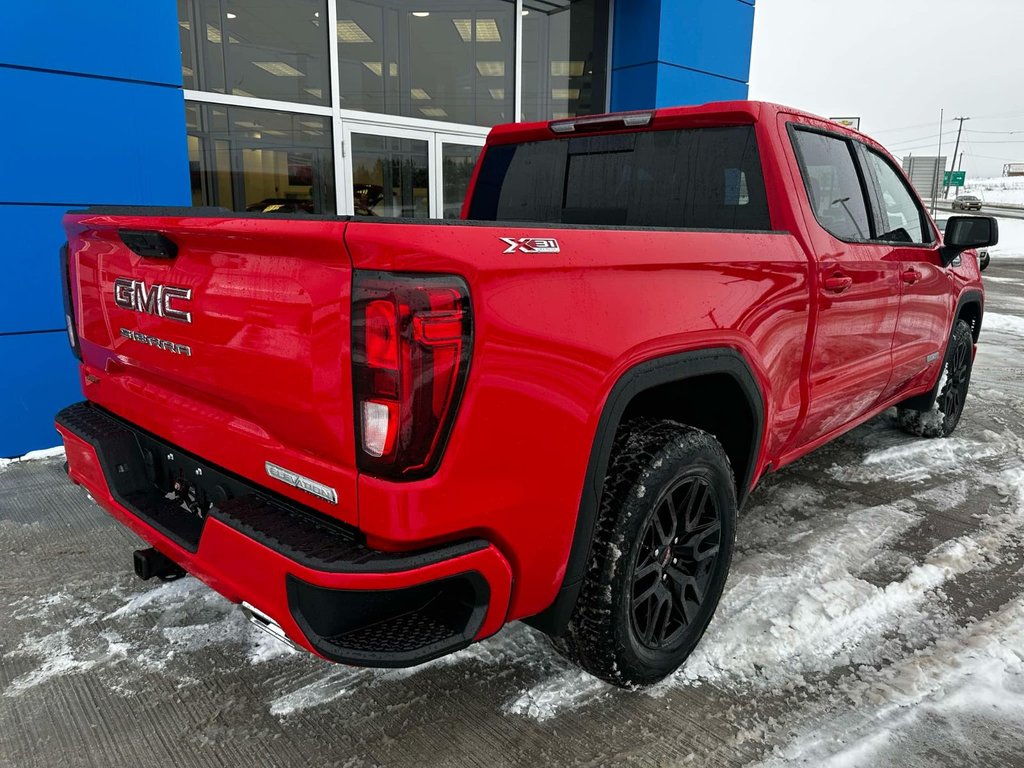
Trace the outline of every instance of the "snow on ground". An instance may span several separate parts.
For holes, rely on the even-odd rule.
[[[1020,219],[1004,217],[997,217],[999,226],[999,242],[988,250],[993,260],[1013,257],[1018,258],[1024,257],[1024,219]],[[988,279],[987,271],[983,276]]]
[[[31,451],[20,457],[14,458],[0,458],[0,471],[8,467],[12,464],[25,461],[31,461],[56,458],[63,458],[65,453],[63,445],[56,447],[45,449]]]
[[[996,178],[968,180],[961,194],[969,194],[978,196],[985,202],[1018,205],[1024,206],[1024,177],[996,177]]]

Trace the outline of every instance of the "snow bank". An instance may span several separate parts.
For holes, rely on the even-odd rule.
[[[13,464],[22,462],[56,458],[63,458],[65,454],[65,450],[63,445],[45,449],[31,451],[18,458],[0,458],[0,471],[8,467]]]

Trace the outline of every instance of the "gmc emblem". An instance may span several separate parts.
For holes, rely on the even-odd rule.
[[[192,297],[192,289],[155,284],[149,289],[142,280],[120,277],[114,281],[114,301],[121,308],[187,323],[193,322],[191,312],[173,306],[171,301],[188,302]]]

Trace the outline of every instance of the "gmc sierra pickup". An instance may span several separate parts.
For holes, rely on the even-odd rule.
[[[982,318],[983,296],[975,249],[997,241],[996,221],[986,217],[951,217],[943,240],[901,170],[877,142],[836,124],[776,105],[738,102],[495,127],[490,133],[458,222],[230,212],[219,209],[91,209],[67,213],[62,256],[68,333],[86,400],[57,414],[71,480],[152,546],[134,553],[138,575],[172,578],[189,572],[238,604],[264,629],[327,659],[358,665],[409,666],[451,653],[520,618],[549,634],[560,651],[600,678],[627,687],[652,683],[676,669],[696,645],[712,617],[728,573],[739,509],[759,479],[894,405],[900,426],[920,436],[948,436],[961,418]]]

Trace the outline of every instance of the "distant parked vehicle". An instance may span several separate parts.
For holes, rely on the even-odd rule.
[[[952,210],[956,211],[959,210],[964,211],[973,210],[980,211],[982,207],[982,201],[979,197],[972,195],[960,195],[952,202]]]
[[[990,262],[990,255],[987,248],[978,249],[978,258],[979,270],[984,271],[988,266]],[[937,227],[944,236],[947,219],[937,219],[936,222]]]

